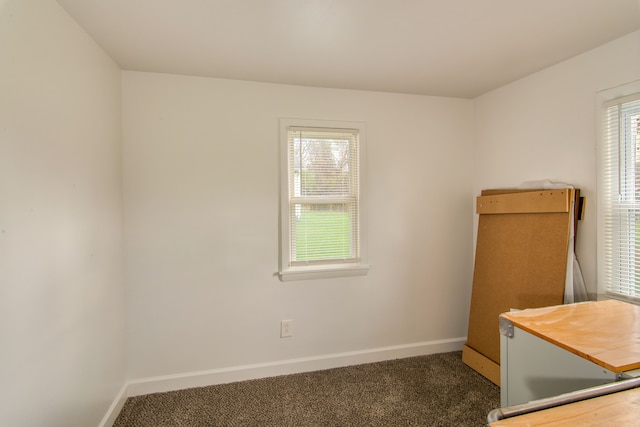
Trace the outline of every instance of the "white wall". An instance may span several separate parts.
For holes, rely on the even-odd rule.
[[[602,90],[640,79],[640,32],[636,32],[615,41],[484,95],[476,99],[476,143],[474,153],[473,191],[476,196],[482,189],[512,187],[529,180],[548,179],[570,183],[579,188],[587,200],[586,218],[578,225],[577,252],[589,292],[594,295],[596,291],[596,92]]]
[[[122,259],[120,70],[112,60],[82,31],[53,0],[0,0],[0,424],[6,426],[93,426],[99,423],[125,381],[124,313]]]
[[[472,273],[471,166],[473,103],[469,100],[311,88],[134,72],[123,72],[126,292],[128,323],[128,377],[132,379],[278,361],[465,337],[466,333]],[[364,121],[367,125],[369,249],[371,268],[366,277],[281,283],[275,275],[278,267],[278,120],[282,117]],[[293,319],[294,337],[281,340],[279,336],[280,319]]]

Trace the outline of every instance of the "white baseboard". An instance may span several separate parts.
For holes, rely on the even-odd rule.
[[[115,421],[125,403],[128,396],[127,391],[128,385],[126,382],[122,387],[103,418],[98,427],[111,427]]]
[[[133,380],[128,382],[128,395],[133,396],[227,383],[275,376],[306,372],[394,359],[460,350],[466,341],[466,337],[425,342],[363,350],[351,352],[324,355],[284,360],[203,371]]]
[[[466,341],[466,337],[424,342],[339,353],[239,366],[171,375],[146,378],[129,381],[124,385],[99,427],[110,427],[117,417],[127,397],[235,382],[240,381],[307,372],[388,360],[461,350]]]

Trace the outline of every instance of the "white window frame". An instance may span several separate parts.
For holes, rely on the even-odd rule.
[[[617,284],[611,282],[607,259],[612,255],[607,235],[607,224],[608,210],[612,203],[607,199],[608,191],[605,171],[607,166],[605,162],[606,158],[607,138],[605,126],[606,108],[618,101],[625,102],[630,97],[640,93],[640,80],[634,82],[608,89],[597,93],[596,100],[598,142],[597,147],[597,235],[597,290],[599,297],[605,297],[625,300],[629,302],[640,303],[640,299],[616,291]]]
[[[366,127],[364,122],[320,120],[284,118],[280,120],[280,267],[279,274],[280,280],[286,281],[356,276],[366,275],[368,271],[367,256],[366,205]],[[357,261],[345,263],[339,262],[314,263],[307,265],[292,265],[290,261],[291,253],[289,230],[289,205],[290,201],[289,186],[289,131],[290,127],[302,127],[324,129],[328,131],[339,129],[352,129],[358,131],[359,208],[358,212],[359,218],[359,257]]]

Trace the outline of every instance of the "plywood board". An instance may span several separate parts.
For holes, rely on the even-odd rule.
[[[570,228],[573,221],[569,208],[561,212],[511,213],[506,210],[500,214],[481,214],[479,220],[467,346],[499,365],[500,361],[499,314],[512,310],[557,305],[563,302]],[[504,201],[510,196],[520,200],[524,192],[507,191]],[[573,189],[564,189],[567,193],[563,197],[571,201],[576,196]],[[484,191],[480,197],[499,193],[500,189]],[[519,203],[506,202],[507,206]],[[534,190],[538,195],[541,190]],[[516,212],[523,211],[517,207]]]
[[[486,357],[467,345],[464,345],[462,351],[462,361],[467,365],[497,385],[500,386],[500,365]]]
[[[640,368],[640,306],[615,300],[605,300],[540,308],[511,313],[501,314],[502,317],[512,322],[515,326],[615,373],[619,373]]]
[[[550,213],[557,212],[564,213],[569,212],[571,191],[567,189],[559,189],[557,190],[545,190],[503,194],[484,195],[477,198],[476,210],[478,214],[505,214],[528,213]]]
[[[634,427],[638,426],[638,415],[640,411],[640,389],[632,389],[615,393],[539,411],[513,417],[491,423],[490,427],[516,427],[539,426],[555,427],[578,426],[601,426]]]

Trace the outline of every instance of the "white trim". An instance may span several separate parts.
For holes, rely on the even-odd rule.
[[[614,293],[605,292],[604,294],[597,294],[596,299],[598,301],[611,299],[620,301],[636,305],[640,305],[640,299],[633,298],[631,297],[627,297],[623,295],[619,295]]]
[[[127,384],[127,390],[128,396],[133,396],[227,383],[269,377],[314,371],[374,362],[460,350],[466,341],[466,337],[439,340],[340,353],[283,360],[202,371],[130,380]]]
[[[111,427],[122,409],[128,397],[199,387],[263,378],[329,369],[396,359],[456,351],[460,351],[467,340],[467,337],[455,338],[384,347],[355,351],[291,359],[194,372],[145,378],[128,381],[124,384],[101,421],[98,427]]]
[[[362,276],[367,274],[369,269],[369,265],[356,265],[346,264],[344,265],[336,264],[331,267],[319,266],[304,266],[297,267],[293,266],[284,271],[279,272],[280,281],[289,281],[313,279],[328,278]]]
[[[603,102],[602,108],[608,108],[614,106],[618,106],[627,103],[639,100],[640,98],[640,93],[636,93],[629,95],[608,100]]]
[[[128,383],[125,383],[121,388],[98,426],[99,427],[111,427],[122,409],[128,397]]]
[[[602,176],[603,162],[603,156],[602,152],[603,148],[604,134],[603,124],[605,104],[615,100],[620,99],[636,92],[640,91],[640,79],[614,87],[596,92],[596,105],[596,170],[597,174],[596,193],[596,235],[597,263],[596,270],[597,272],[596,291],[598,295],[602,295],[606,294],[605,264],[605,257],[606,249],[604,246],[605,239],[604,232],[604,220],[605,216],[604,207],[605,202],[604,197],[604,185]]]
[[[345,277],[366,275],[368,271],[367,232],[367,194],[366,149],[367,145],[366,136],[366,123],[358,121],[348,121],[284,118],[280,118],[279,124],[280,128],[279,142],[280,150],[279,160],[280,176],[280,200],[279,223],[280,230],[279,255],[279,268],[278,275],[281,281],[288,281],[325,278]],[[319,129],[356,131],[359,136],[359,213],[359,241],[360,249],[359,262],[356,266],[349,264],[344,265],[340,263],[326,264],[322,267],[318,266],[310,267],[298,267],[289,265],[290,246],[288,224],[289,201],[288,138],[288,131],[290,127],[300,127],[314,129]]]

